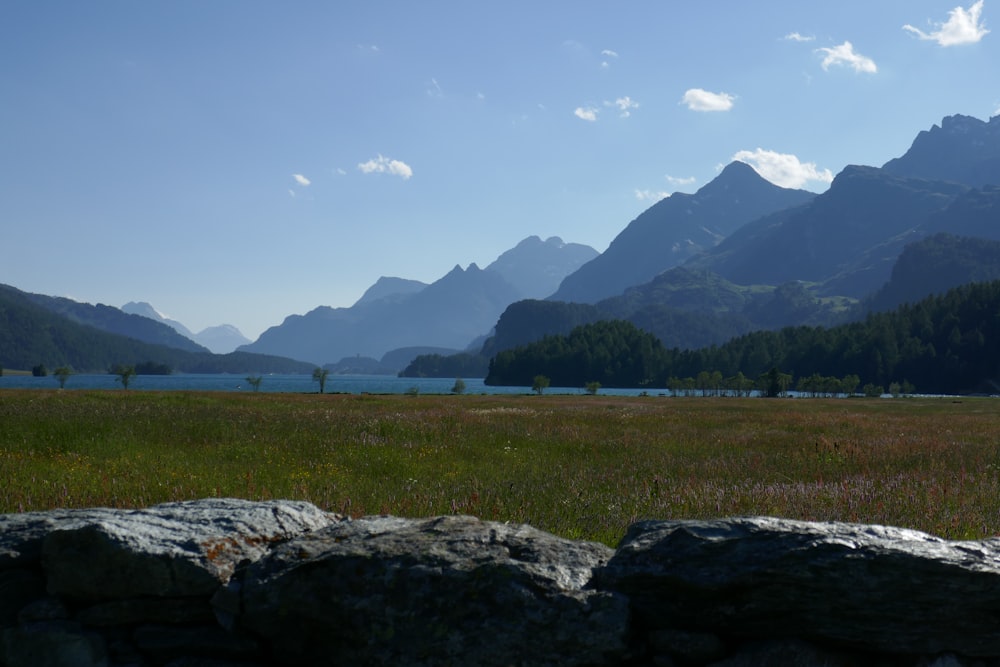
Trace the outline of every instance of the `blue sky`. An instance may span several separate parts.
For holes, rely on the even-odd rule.
[[[746,160],[774,182],[821,192],[846,164],[879,165],[905,152],[918,132],[957,112],[985,120],[1000,111],[999,0],[903,0],[655,2],[459,2],[190,0],[150,1],[7,0],[0,5],[0,224],[3,282],[24,290],[113,305],[144,300],[196,331],[214,324],[232,323],[252,338],[291,315],[322,305],[348,306],[382,274],[432,282],[458,264],[484,266],[528,235],[556,236],[603,250],[628,222],[664,195],[697,190],[734,159]]]

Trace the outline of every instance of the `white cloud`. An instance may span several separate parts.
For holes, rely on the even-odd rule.
[[[872,59],[855,52],[853,46],[850,41],[846,41],[842,44],[834,47],[825,47],[817,49],[817,52],[821,52],[825,54],[822,64],[823,70],[828,70],[831,65],[841,65],[850,67],[859,73],[877,73],[877,67],[875,63]]]
[[[903,26],[903,29],[913,33],[923,40],[935,41],[943,47],[975,43],[979,42],[988,32],[981,20],[984,0],[977,0],[966,10],[959,6],[949,11],[949,20],[943,23],[932,23],[937,29],[927,33],[909,24]]]
[[[787,41],[804,42],[810,42],[815,40],[815,36],[806,36],[801,34],[797,32],[793,32],[786,35],[783,39]]]
[[[405,163],[401,161],[385,157],[380,154],[377,157],[366,162],[357,164],[357,168],[365,174],[376,173],[386,173],[399,176],[406,180],[410,178],[413,174],[411,167]]]
[[[663,191],[645,190],[635,189],[634,192],[636,199],[640,201],[651,201],[656,202],[669,197],[671,193]]]
[[[686,90],[682,99],[682,103],[687,105],[688,108],[695,111],[727,111],[732,108],[735,100],[735,96],[725,93],[715,93],[697,88]]]
[[[773,183],[782,187],[795,188],[801,188],[807,183],[812,181],[828,184],[833,181],[833,173],[828,169],[818,169],[815,163],[808,162],[802,163],[797,156],[790,154],[784,154],[773,151],[758,148],[754,151],[742,150],[733,155],[732,160],[744,162],[750,165],[764,178]]]
[[[604,56],[613,58],[617,58],[618,57],[618,53],[613,50],[607,49],[601,51],[601,55]]]
[[[629,96],[625,96],[616,99],[614,102],[606,101],[603,104],[608,107],[617,107],[621,117],[625,118],[631,116],[631,110],[639,107],[639,104],[633,100]]]
[[[577,107],[573,113],[577,117],[590,122],[594,122],[597,120],[597,116],[599,109],[592,107]]]
[[[697,180],[695,177],[686,177],[684,178],[667,175],[665,178],[670,183],[675,186],[681,187],[693,185]]]
[[[293,174],[292,177],[299,185],[304,186],[309,186],[311,183],[310,179],[301,174]]]

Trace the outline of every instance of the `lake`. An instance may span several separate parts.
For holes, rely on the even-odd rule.
[[[421,394],[449,394],[455,382],[455,378],[405,378],[383,375],[331,375],[327,378],[325,389],[326,393],[343,393],[404,394],[416,390]],[[169,375],[137,375],[129,383],[129,390],[162,391],[232,391],[253,392],[244,375],[226,374],[173,374]],[[274,374],[262,376],[259,392],[316,393],[320,386],[309,374]],[[118,376],[109,374],[77,374],[69,377],[65,390],[101,389],[122,390]],[[38,377],[19,375],[2,375],[0,379],[0,388],[26,388],[49,389],[59,388],[58,380],[54,376]],[[467,394],[531,394],[531,387],[502,387],[486,386],[481,378],[463,378]],[[545,390],[545,394],[585,394],[584,388],[550,387]],[[599,393],[605,395],[640,395],[643,389],[602,389]],[[646,390],[651,394],[666,393],[665,389]]]

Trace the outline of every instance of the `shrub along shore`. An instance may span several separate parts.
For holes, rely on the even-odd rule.
[[[412,517],[459,513],[491,520],[527,523],[562,536],[616,544],[629,524],[641,519],[708,518],[749,515],[885,524],[917,529],[951,539],[979,539],[1000,535],[1000,420],[994,398],[798,398],[542,396],[427,396],[5,390],[0,399],[0,514],[65,507],[143,507],[162,502],[210,497],[307,500],[324,509],[352,515],[389,514]]]

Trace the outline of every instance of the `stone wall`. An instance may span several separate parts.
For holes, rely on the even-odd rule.
[[[562,539],[527,526],[492,523],[461,515],[412,520],[386,516],[347,520],[302,502],[211,499],[127,511],[88,509],[0,515],[0,665],[9,667],[122,665],[187,667],[285,665],[717,665],[721,666],[800,665],[1000,666],[1000,542],[947,542],[922,533],[878,526],[802,522],[762,517],[700,521],[650,521],[633,525],[616,551],[600,544]]]

